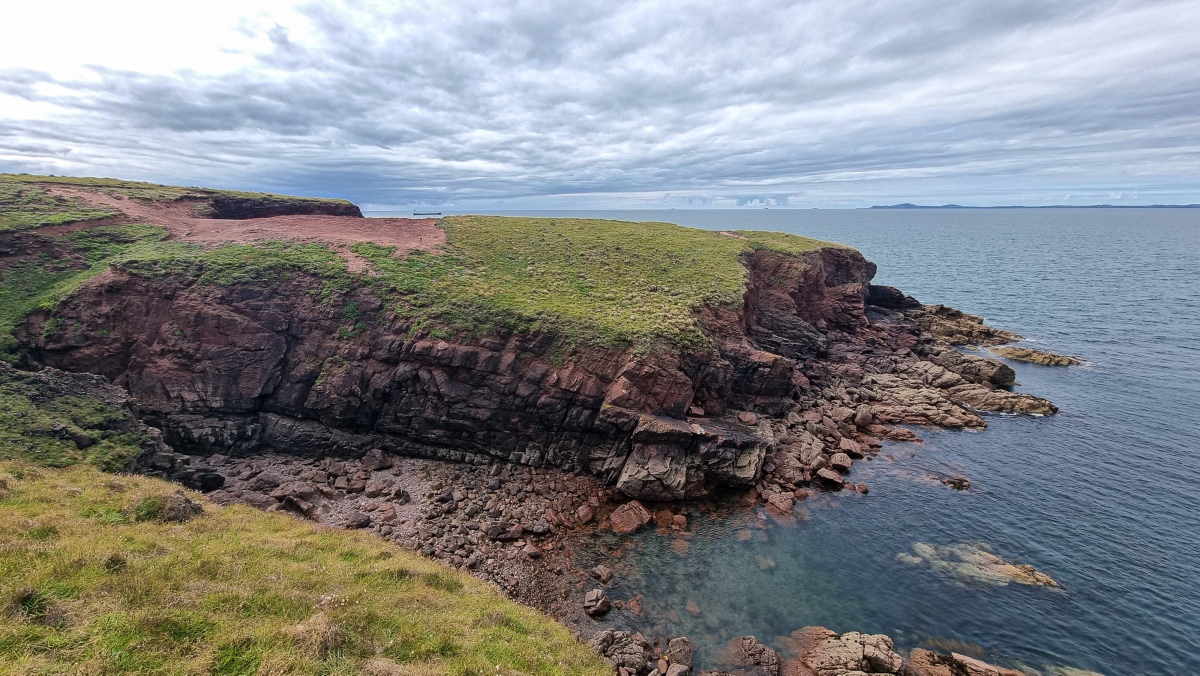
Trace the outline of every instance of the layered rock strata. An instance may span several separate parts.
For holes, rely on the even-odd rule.
[[[831,247],[798,257],[762,250],[744,256],[749,280],[741,307],[702,309],[700,318],[714,340],[712,349],[687,352],[578,349],[563,360],[549,352],[553,336],[510,332],[454,341],[412,335],[414,326],[364,289],[351,290],[335,304],[319,293],[321,280],[304,276],[224,287],[110,271],[69,297],[53,312],[58,331],[46,332],[47,313],[30,316],[19,333],[28,359],[67,370],[99,373],[132,393],[145,416],[178,452],[243,456],[272,452],[312,457],[360,457],[373,448],[397,455],[484,464],[502,462],[534,467],[555,467],[591,474],[635,499],[672,500],[702,496],[721,485],[785,491],[813,481],[837,487],[855,459],[878,447],[880,438],[903,437],[894,424],[984,427],[982,412],[1053,414],[1050,402],[1008,390],[1014,373],[999,361],[959,353],[938,335],[985,337],[990,329],[946,308],[921,306],[893,289],[869,286],[876,267],[853,250]],[[352,302],[361,314],[360,330],[341,331],[343,305]]]

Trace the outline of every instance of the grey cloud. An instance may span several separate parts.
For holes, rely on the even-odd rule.
[[[28,71],[0,71],[0,93],[53,104],[60,113],[47,120],[0,119],[0,166],[65,171],[341,195],[372,204],[477,203],[583,196],[619,203],[630,195],[658,194],[662,203],[788,205],[838,202],[856,185],[862,199],[893,194],[912,199],[955,187],[976,194],[1038,190],[1106,190],[1135,167],[1142,183],[1195,195],[1200,171],[1200,74],[1185,65],[1200,59],[1200,46],[1158,29],[1171,17],[1196,20],[1195,3],[986,1],[776,2],[711,3],[677,1],[613,3],[545,2],[386,5],[315,3],[304,9],[314,41],[278,24],[267,31],[272,48],[253,67],[221,77],[189,73],[159,76],[94,68],[96,77],[45,88],[48,76]],[[55,152],[64,142],[76,152]]]

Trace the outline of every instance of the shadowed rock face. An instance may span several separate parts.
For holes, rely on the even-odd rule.
[[[210,211],[209,216],[216,219],[245,219],[295,215],[318,215],[363,217],[359,207],[348,202],[320,201],[274,196],[256,195],[244,197],[217,195],[209,200]]]
[[[1033,398],[997,389],[1012,383],[1012,370],[998,362],[939,347],[900,311],[869,308],[865,301],[875,266],[851,249],[829,248],[797,257],[759,250],[744,257],[749,279],[742,307],[703,310],[699,317],[714,338],[714,350],[681,354],[582,348],[561,362],[548,357],[552,336],[506,332],[461,342],[409,337],[411,326],[363,290],[352,292],[364,329],[340,336],[342,306],[320,302],[320,280],[306,278],[218,287],[108,273],[78,291],[55,311],[55,322],[65,329],[43,338],[46,314],[30,316],[19,337],[34,360],[66,370],[98,373],[129,390],[146,419],[163,430],[168,442],[182,453],[244,455],[270,451],[309,456],[361,456],[369,450],[466,462],[503,461],[589,472],[617,485],[629,497],[659,500],[705,495],[716,485],[753,486],[768,472],[790,471],[784,487],[801,481],[832,453],[859,450],[857,438],[879,423],[916,421],[962,427],[984,425],[973,410],[1018,410]],[[779,425],[782,418],[806,400],[851,397],[802,430]],[[767,456],[782,442],[790,449],[772,463]],[[846,394],[848,384],[863,385],[862,396]]]

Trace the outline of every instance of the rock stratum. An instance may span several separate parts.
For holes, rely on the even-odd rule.
[[[48,308],[43,305],[26,316],[15,332],[21,356],[30,363],[101,375],[130,392],[146,422],[162,430],[168,443],[181,454],[247,456],[269,452],[315,457],[360,457],[369,451],[463,462],[548,466],[595,475],[630,498],[672,500],[705,496],[719,486],[756,487],[766,496],[814,482],[839,487],[856,459],[879,446],[879,439],[907,434],[890,425],[919,424],[958,428],[984,428],[986,412],[1050,414],[1056,409],[1044,399],[1013,392],[1014,372],[1000,361],[959,353],[950,344],[989,344],[1014,337],[985,326],[978,318],[940,306],[923,306],[895,289],[870,285],[876,267],[851,248],[822,244],[798,254],[749,245],[738,257],[745,278],[739,304],[691,308],[706,342],[684,348],[571,344],[564,350],[552,331],[499,328],[488,333],[444,331],[406,314],[369,284],[351,279],[330,303],[329,277],[301,270],[211,282],[199,273],[174,273],[136,258],[112,265]],[[32,232],[4,235],[8,261],[50,256],[71,265],[58,240]],[[222,219],[191,218],[181,227],[164,208],[129,208],[145,221],[160,215],[171,239],[229,227]],[[431,225],[417,221],[377,228],[395,241]],[[278,199],[256,206],[243,200],[235,214],[271,213]],[[552,233],[555,220],[536,225]],[[94,199],[114,209],[121,201]]]

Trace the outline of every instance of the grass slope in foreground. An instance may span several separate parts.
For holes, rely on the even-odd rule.
[[[554,622],[506,599],[485,584],[360,532],[334,530],[246,507],[205,504],[203,514],[184,524],[154,520],[154,508],[177,487],[152,478],[108,475],[84,464],[56,471],[9,461],[0,465],[0,673],[431,674],[609,674],[608,666]]]

